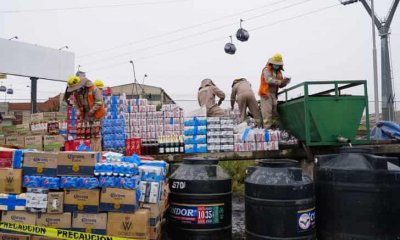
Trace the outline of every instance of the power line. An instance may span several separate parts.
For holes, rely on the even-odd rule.
[[[106,57],[85,63],[81,64],[87,66],[88,65],[99,62],[108,61],[113,59],[122,57],[127,56],[133,53],[134,52],[138,52],[148,50],[157,47],[176,42],[182,40],[195,37],[209,33],[215,31],[237,24],[237,22],[233,22],[235,23],[230,23],[222,25],[203,31],[184,36],[167,41],[165,41],[160,43],[145,47],[130,51],[130,52],[120,54],[112,56],[113,57]],[[305,3],[311,1],[309,0],[305,0],[296,3],[279,8],[265,12],[256,16],[245,18],[244,21],[251,21],[269,14],[276,13],[276,12],[288,9]]]
[[[262,25],[258,27],[251,29],[251,31],[256,31],[262,29],[266,27],[277,25],[277,24],[289,21],[306,16],[323,11],[330,9],[337,6],[342,5],[340,4],[334,4],[336,5],[332,5],[314,10],[298,15],[280,20],[266,25]],[[222,37],[216,38],[204,42],[204,41],[199,43],[190,45],[180,48],[162,52],[153,55],[145,56],[140,58],[134,59],[135,61],[140,60],[156,57],[170,53],[180,51],[185,49],[199,46],[211,43],[212,42],[218,41],[222,39],[226,39],[226,35]],[[120,62],[113,64],[100,67],[92,69],[92,71],[104,70],[106,69],[113,68],[120,65],[129,63],[127,59],[126,61]]]
[[[102,53],[111,51],[117,49],[130,46],[134,44],[139,43],[161,37],[165,37],[165,35],[168,35],[176,33],[194,28],[202,26],[207,24],[212,23],[223,20],[228,18],[237,17],[238,14],[242,14],[262,9],[268,7],[276,5],[285,2],[290,1],[292,0],[278,0],[278,1],[265,5],[264,5],[243,11],[228,15],[222,17],[207,21],[199,23],[185,27],[177,29],[161,34],[155,35],[139,40],[119,45],[106,49],[91,52],[77,57],[80,58],[84,58],[89,56],[96,55]]]
[[[104,5],[88,6],[77,7],[57,8],[37,9],[14,10],[0,10],[0,13],[6,14],[23,13],[45,12],[60,11],[85,10],[88,9],[109,8],[114,7],[124,7],[135,6],[148,5],[163,4],[188,1],[190,0],[175,0],[171,1],[165,1],[145,2],[139,3],[119,4]]]

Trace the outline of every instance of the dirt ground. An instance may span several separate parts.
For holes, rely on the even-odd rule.
[[[245,228],[244,217],[244,197],[240,195],[238,196],[233,196],[232,203],[232,232],[233,240],[240,240],[244,239]]]

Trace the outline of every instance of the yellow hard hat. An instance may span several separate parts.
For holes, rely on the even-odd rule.
[[[102,89],[104,88],[104,85],[102,81],[100,80],[96,80],[95,79],[94,84],[97,88]]]
[[[68,89],[67,87],[67,92],[71,92],[75,91],[79,89],[84,85],[84,81],[82,81],[80,77],[74,75],[74,76],[69,77],[67,81]]]
[[[277,53],[273,55],[272,58],[271,57],[268,61],[268,63],[278,65],[283,65],[283,59],[281,54],[279,53]]]

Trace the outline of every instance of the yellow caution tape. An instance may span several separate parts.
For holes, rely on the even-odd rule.
[[[58,229],[39,226],[35,226],[16,223],[0,222],[0,229],[18,232],[34,235],[44,236],[54,238],[64,239],[71,240],[77,240],[75,239],[82,240],[140,240],[138,239],[125,238],[102,235],[88,233],[66,230]]]

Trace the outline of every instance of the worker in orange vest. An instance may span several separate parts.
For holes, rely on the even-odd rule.
[[[81,119],[88,121],[101,120],[105,115],[105,111],[102,93],[90,80],[86,78],[85,74],[82,72],[77,72],[76,76],[72,76],[68,79],[67,83],[68,85],[67,89],[67,93],[72,94],[73,98],[74,105],[77,112]]]
[[[283,72],[283,62],[281,54],[277,53],[269,59],[265,67],[263,68],[260,80],[260,86],[259,91],[261,110],[263,121],[264,128],[271,128],[277,127],[279,123],[278,119],[277,104],[277,97],[278,89],[286,86],[290,82],[290,78],[283,77],[282,70]]]

